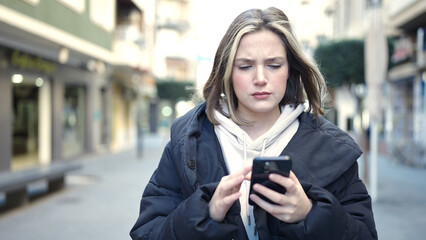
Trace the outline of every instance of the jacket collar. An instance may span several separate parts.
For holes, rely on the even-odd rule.
[[[283,151],[282,155],[289,155],[293,160],[293,172],[298,176],[299,180],[313,183],[323,187],[331,183],[352,166],[360,156],[362,152],[356,143],[349,135],[321,116],[316,119],[314,119],[312,114],[306,113],[302,113],[299,118],[300,122],[299,128],[295,135]]]

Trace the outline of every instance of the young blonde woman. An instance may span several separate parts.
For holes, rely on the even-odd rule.
[[[323,118],[322,100],[325,93],[324,80],[314,61],[304,54],[292,31],[288,18],[280,9],[269,8],[265,10],[253,9],[243,12],[233,21],[218,47],[210,76],[204,88],[205,103],[201,104],[173,123],[171,130],[171,139],[165,148],[158,167],[145,189],[141,201],[139,217],[130,234],[133,239],[334,239],[377,239],[370,197],[358,174],[357,160],[362,153],[354,141],[345,133]],[[269,199],[272,203],[265,201],[255,194],[249,194],[252,161],[254,157],[288,155],[293,159],[293,167],[288,178],[270,173],[269,179],[285,188],[287,193],[281,194],[258,184],[254,184],[254,190]],[[256,203],[255,207],[248,204],[249,198]]]

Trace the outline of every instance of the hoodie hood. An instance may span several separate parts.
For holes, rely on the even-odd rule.
[[[221,145],[229,171],[237,170],[245,166],[250,165],[253,158],[259,156],[278,156],[289,142],[294,134],[296,133],[299,123],[297,118],[304,110],[304,105],[299,105],[296,107],[289,105],[281,107],[281,114],[272,127],[266,132],[264,134],[253,140],[244,130],[230,119],[223,115],[219,111],[215,111],[215,118],[219,121],[220,125],[215,126],[215,131]],[[234,164],[242,160],[242,164]]]

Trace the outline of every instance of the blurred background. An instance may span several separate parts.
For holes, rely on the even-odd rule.
[[[0,239],[56,239],[55,227],[65,215],[72,224],[82,223],[80,235],[72,228],[67,230],[74,239],[99,238],[124,239],[137,217],[139,196],[159,160],[172,121],[203,101],[201,90],[209,75],[217,46],[230,23],[239,13],[250,8],[278,7],[287,14],[303,47],[319,64],[329,87],[326,118],[353,136],[366,153],[359,159],[360,175],[372,194],[379,233],[387,239],[420,239],[425,233],[426,217],[410,215],[426,209],[426,41],[424,32],[426,27],[426,1],[422,0],[262,0],[227,1],[163,0],[0,0]],[[116,214],[105,220],[105,212],[96,212],[85,222],[81,215],[89,214],[102,201],[106,212],[116,205]],[[106,227],[120,225],[118,233],[99,233],[92,221],[104,221]],[[394,216],[395,208],[411,208]],[[92,202],[84,202],[86,196],[93,196]],[[400,229],[401,219],[409,225]]]

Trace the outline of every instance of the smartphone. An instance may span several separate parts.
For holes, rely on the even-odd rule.
[[[284,156],[272,157],[257,157],[253,159],[252,172],[250,187],[250,194],[254,193],[266,201],[270,203],[274,204],[272,201],[260,194],[253,190],[253,185],[257,183],[261,184],[277,192],[284,194],[287,190],[282,186],[269,180],[269,174],[274,173],[279,174],[286,177],[289,177],[289,174],[292,167],[292,162],[291,158],[287,155]],[[249,197],[249,205],[257,205],[252,201]]]

